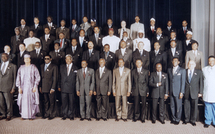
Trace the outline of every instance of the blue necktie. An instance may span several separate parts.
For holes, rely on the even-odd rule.
[[[192,75],[192,71],[190,71],[188,81],[189,79],[189,84],[191,81]]]
[[[46,72],[46,70],[48,66],[45,64],[44,72],[45,70]]]

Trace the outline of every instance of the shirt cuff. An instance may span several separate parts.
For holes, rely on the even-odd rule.
[[[168,94],[165,94],[165,96],[168,96]]]
[[[157,87],[159,87],[157,82],[156,86],[157,84]]]
[[[54,91],[56,90],[54,89],[50,89]]]

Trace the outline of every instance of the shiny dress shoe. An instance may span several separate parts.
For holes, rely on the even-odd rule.
[[[133,122],[136,122],[138,120],[134,119],[133,118]]]
[[[84,119],[85,118],[81,118],[80,121],[83,121]]]
[[[62,117],[62,120],[66,120],[66,117]]]
[[[174,124],[175,124],[175,121],[172,121],[169,123]]]
[[[127,122],[127,119],[123,119],[124,122]]]
[[[196,123],[191,122],[192,126],[196,126]]]
[[[145,120],[141,120],[142,123],[145,123]]]
[[[179,122],[176,122],[173,124],[178,125],[179,125]]]
[[[185,122],[181,123],[186,125],[188,123],[184,121]]]
[[[4,116],[0,116],[0,120],[6,119],[6,117]]]
[[[54,119],[54,117],[49,117],[48,120],[50,120]]]
[[[74,120],[74,117],[70,117],[70,120]]]
[[[116,118],[115,121],[119,121],[120,120]]]
[[[157,122],[153,120],[152,119],[152,123],[155,124]]]
[[[11,116],[8,116],[6,119],[6,121],[10,121],[11,120]]]
[[[101,118],[96,118],[96,121],[99,121],[100,119]]]
[[[107,119],[105,118],[102,120],[107,121]]]
[[[204,124],[204,128],[208,128],[210,126],[208,124]]]
[[[89,121],[91,121],[91,118],[86,119]]]
[[[165,124],[165,121],[161,121],[162,124]]]

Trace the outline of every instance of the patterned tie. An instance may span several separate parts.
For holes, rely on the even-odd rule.
[[[188,81],[189,79],[189,84],[191,82],[192,76],[192,71],[190,71]]]

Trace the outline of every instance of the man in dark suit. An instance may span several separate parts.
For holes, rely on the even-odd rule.
[[[131,94],[132,92],[132,96],[134,96],[134,117],[133,121],[136,122],[140,117],[141,122],[144,123],[145,121],[145,115],[146,101],[146,97],[148,97],[149,93],[148,85],[148,81],[149,71],[143,68],[142,66],[143,62],[142,63],[141,59],[137,59],[135,62],[137,68],[133,69],[131,73],[131,77],[132,89]],[[140,99],[142,103],[141,108],[140,106]]]
[[[96,83],[95,88],[94,95],[96,95],[97,107],[97,116],[96,120],[99,121],[101,117],[104,121],[107,121],[108,106],[109,102],[109,97],[111,93],[112,85],[112,72],[105,67],[105,59],[100,59],[99,62],[100,67],[96,70],[95,77]]]
[[[167,55],[167,60],[168,64],[167,62],[167,68],[172,68],[173,64],[172,63],[173,57],[178,57],[179,61],[180,61],[179,66],[182,66],[183,60],[183,56],[184,58],[182,50],[178,50],[180,49],[175,46],[177,45],[175,40],[172,40],[170,43],[170,49],[169,49],[166,51]]]
[[[115,54],[116,60],[114,61],[118,61],[119,59],[123,59],[125,63],[124,66],[127,68],[131,69],[132,67],[132,50],[128,48],[126,48],[126,42],[125,41],[121,41],[120,46],[121,48],[116,51]],[[116,64],[116,67],[118,67],[118,64]]]
[[[30,29],[33,30],[34,34],[34,37],[40,38],[43,34],[43,25],[42,27],[39,23],[39,18],[38,17],[34,17],[34,25],[31,26]]]
[[[50,62],[52,59],[50,55],[46,55],[44,58],[45,64],[42,64],[41,67],[41,80],[40,89],[40,93],[42,93],[44,100],[44,115],[43,117],[44,119],[47,118],[50,120],[54,118],[56,113],[55,108],[55,92],[57,84],[58,67]]]
[[[176,31],[176,29],[172,27],[172,21],[169,20],[167,23],[167,29],[166,27],[163,31],[163,34],[168,37],[170,37],[170,33],[173,31]]]
[[[65,52],[61,51],[60,50],[60,44],[59,43],[55,43],[54,47],[54,51],[52,51],[48,54],[52,57],[52,63],[58,66],[59,68],[60,66],[60,65],[65,63],[65,59],[64,61],[65,57]]]
[[[65,34],[62,32],[60,33],[59,34],[59,39],[55,40],[54,43],[58,42],[60,45],[60,50],[65,52],[70,43],[70,40],[69,40],[65,38]]]
[[[44,57],[47,53],[45,51],[41,50],[41,46],[40,42],[36,42],[35,45],[35,50],[31,51],[30,53],[31,59],[31,63],[35,65],[38,69],[40,72],[40,67],[44,62]]]
[[[164,119],[165,111],[164,100],[166,100],[168,96],[168,86],[169,88],[168,81],[168,77],[166,73],[162,72],[162,65],[161,63],[157,63],[156,66],[156,71],[151,73],[149,80],[149,86],[153,88],[151,88],[152,108],[152,123],[154,123],[156,122],[157,112],[157,106],[159,101],[159,118],[162,124],[165,124]]]
[[[177,39],[176,35],[176,31],[172,31],[170,34],[170,39],[168,43],[169,45],[171,41],[174,40],[175,40],[176,44],[177,51],[178,50],[182,50],[183,52],[183,48],[182,41]],[[167,48],[169,49],[170,47],[168,44]]]
[[[126,48],[128,48],[132,50],[133,52],[133,42],[129,37],[127,31],[124,31],[123,34],[122,40],[120,41],[125,41],[126,43]]]
[[[149,52],[148,52],[143,49],[144,47],[144,43],[143,42],[139,42],[138,45],[138,49],[136,49],[133,53],[133,63],[137,63],[136,62],[137,59],[141,59],[143,63],[142,66],[144,69],[149,70],[150,68],[150,57],[148,56],[150,56]],[[134,64],[134,67],[136,67],[136,64]]]
[[[56,34],[57,24],[56,26],[53,22],[53,20],[51,16],[48,16],[47,19],[47,24],[43,25],[44,30],[47,26],[49,28],[50,32],[50,33],[52,36],[56,36]]]
[[[165,72],[167,72],[167,56],[165,51],[161,51],[160,48],[159,42],[155,42],[154,45],[154,51],[151,51],[150,54],[150,70],[151,72],[155,72],[156,70],[156,65],[157,63],[161,63],[162,67],[162,71]]]
[[[94,29],[94,34],[89,37],[89,41],[92,41],[94,45],[94,49],[100,52],[103,50],[102,40],[104,36],[100,34],[100,30],[98,26],[95,26]]]
[[[179,60],[177,57],[174,57],[172,61],[173,67],[168,69],[169,87],[170,105],[172,115],[172,119],[171,123],[178,125],[180,121],[182,113],[182,100],[185,89],[186,74],[186,70],[180,67],[179,66],[180,61]]]
[[[21,67],[20,66],[25,64],[24,61],[24,56],[25,54],[29,54],[30,53],[26,51],[26,48],[24,43],[20,43],[22,44],[19,44],[19,51],[21,52],[17,53],[17,57],[16,55],[17,59],[17,68]]]
[[[25,19],[21,19],[20,24],[21,22],[21,26],[19,26],[20,31],[20,35],[21,35],[26,38],[28,37],[28,33],[30,29],[27,25],[26,27],[26,24]]]
[[[88,50],[84,51],[83,54],[82,60],[86,60],[88,64],[88,67],[94,69],[96,71],[98,69],[99,65],[98,63],[100,55],[98,50],[93,49],[94,45],[92,41],[89,41],[88,44]]]
[[[77,41],[75,38],[71,40],[71,46],[66,49],[66,54],[68,54],[72,55],[73,59],[74,60],[72,60],[74,65],[79,69],[81,68],[81,63],[83,51],[82,48],[77,46]]]
[[[153,49],[153,44],[156,42],[159,42],[160,46],[160,50],[164,51],[168,48],[168,44],[169,38],[166,36],[162,34],[162,30],[159,26],[156,31],[156,33],[154,37],[152,38],[151,45],[152,47],[151,47],[153,51],[154,47]]]
[[[100,54],[100,58],[106,59],[105,60],[105,67],[110,70],[113,71],[113,70],[115,66],[115,54],[114,53],[110,51],[110,47],[109,44],[105,44],[104,47],[104,52],[103,50]]]
[[[94,27],[97,26],[96,23],[96,19],[92,18],[94,19],[91,19],[90,24],[91,25],[87,30],[86,32],[88,37],[89,39],[89,37],[94,35]]]
[[[62,118],[64,121],[67,117],[71,119],[69,120],[74,120],[74,105],[76,89],[76,80],[77,70],[78,68],[72,63],[73,59],[72,55],[68,54],[67,53],[65,60],[66,62],[67,63],[60,66],[59,84],[58,90],[61,91],[62,107],[62,112],[63,116]]]
[[[109,35],[109,29],[112,28],[113,28],[114,32],[114,35],[118,36],[117,35],[118,31],[116,30],[118,30],[116,26],[113,25],[113,22],[111,18],[110,17],[107,21],[107,25],[106,23],[102,29],[102,35],[106,36]]]
[[[77,71],[76,84],[76,92],[78,97],[79,95],[80,107],[80,113],[81,117],[80,121],[83,121],[85,118],[85,116],[88,121],[91,121],[91,115],[90,117],[91,111],[91,102],[93,93],[95,86],[94,70],[90,68],[87,67],[87,61],[85,60],[84,59],[81,63],[82,68]],[[85,107],[86,105],[86,109],[85,111]]]
[[[146,30],[146,38],[148,38],[151,42],[152,40],[152,39],[155,35],[156,31],[155,26],[155,20],[156,19],[152,18],[150,20],[150,28]]]
[[[13,93],[15,92],[16,74],[16,69],[17,71],[16,65],[13,64],[9,62],[8,58],[9,58],[8,54],[4,53],[1,56],[2,63],[0,63],[1,70],[0,73],[0,86],[0,112],[2,115],[0,116],[0,120],[7,118],[6,119],[6,121],[9,121],[13,115]],[[6,110],[5,108],[6,106]]]
[[[70,33],[69,28],[67,28],[65,27],[66,23],[65,20],[61,20],[60,25],[61,23],[61,27],[57,28],[56,31],[56,39],[59,39],[59,35],[60,33],[64,33],[65,37],[65,38],[69,40],[70,38]]]
[[[77,39],[78,45],[79,48],[80,46],[83,50],[84,51],[88,50],[88,39],[86,35],[85,37],[85,32],[82,28],[79,33],[79,35]]]
[[[195,121],[196,122],[198,110],[198,97],[202,97],[203,91],[203,75],[201,70],[199,70],[195,69],[196,63],[192,60],[191,59],[188,63],[188,69],[185,71],[187,72],[186,75],[185,94],[184,95],[185,100],[184,101],[184,108],[185,120],[183,124],[187,124],[189,121],[193,126],[197,126],[196,125]]]
[[[186,20],[185,20],[183,21],[182,22],[182,26],[179,30],[178,28],[178,32],[177,36],[178,34],[178,39],[181,40],[185,40],[186,38],[186,34],[189,28],[187,26],[188,24]],[[192,30],[191,29],[191,31],[192,31]]]
[[[17,27],[13,30],[15,31],[15,35],[11,37],[11,45],[10,45],[12,49],[12,53],[15,54],[18,52],[19,52],[19,45],[21,42],[22,44],[25,37],[21,35],[20,36],[20,31],[19,27]]]
[[[44,33],[46,34],[41,37],[40,38],[42,46],[42,50],[43,50],[47,53],[48,53],[53,50],[54,50],[54,45],[55,37],[51,35],[50,34],[50,30],[48,27],[44,28]]]
[[[77,24],[77,22],[74,18],[71,23],[72,23],[72,26],[70,28],[70,33],[71,39],[76,38],[78,38],[79,34],[80,28]]]
[[[186,55],[186,52],[192,50],[192,44],[198,42],[196,40],[192,39],[192,33],[193,35],[192,31],[187,31],[186,35],[186,39],[184,40],[183,41],[183,54]]]
[[[9,54],[8,55],[8,61],[14,64],[16,64],[16,55],[12,53],[11,54],[11,49],[9,45],[5,45],[4,48],[4,53]],[[1,58],[1,56],[3,53],[1,53],[0,56]],[[2,59],[1,62],[3,62]]]

